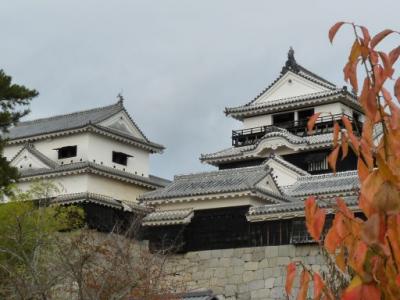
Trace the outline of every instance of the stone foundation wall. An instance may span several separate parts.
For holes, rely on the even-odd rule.
[[[319,248],[314,245],[304,245],[300,246],[288,245],[282,246],[274,246],[232,249],[191,252],[180,255],[173,255],[167,260],[166,269],[174,274],[175,279],[178,279],[184,285],[182,288],[188,291],[200,289],[211,289],[218,295],[219,299],[239,300],[258,299],[286,299],[284,292],[284,288],[286,272],[286,266],[293,260],[300,260],[309,265],[315,270],[319,270],[324,263],[324,259],[319,253]]]

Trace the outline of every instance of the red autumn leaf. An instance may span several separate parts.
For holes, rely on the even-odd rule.
[[[306,226],[308,231],[310,235],[315,241],[319,241],[320,240],[320,236],[322,232],[325,221],[326,215],[325,210],[318,208],[315,197],[311,196],[310,195],[305,202],[305,208]]]
[[[363,265],[367,256],[368,246],[362,241],[358,241],[355,246],[355,248],[350,260],[350,264],[353,268],[358,274],[362,274],[364,271]]]
[[[396,276],[396,283],[400,288],[400,274]]]
[[[400,101],[400,76],[396,81],[396,82],[394,86],[394,94],[399,101]]]
[[[369,170],[367,166],[365,164],[361,158],[358,158],[358,161],[357,166],[359,178],[361,183],[367,178],[369,174]]]
[[[395,48],[389,53],[389,58],[391,65],[395,65],[394,64],[397,60],[400,55],[400,46],[399,46]]]
[[[293,262],[287,266],[287,271],[285,287],[286,293],[288,295],[292,294],[291,293],[293,284],[296,274],[296,264]]]
[[[338,146],[336,146],[333,151],[329,154],[328,159],[328,163],[330,167],[333,171],[335,174],[336,172],[336,164],[339,151],[340,147]]]
[[[394,70],[390,61],[389,57],[386,53],[382,52],[378,52],[379,56],[380,56],[383,63],[385,74],[387,77],[391,78],[394,72]]]
[[[379,33],[374,36],[371,41],[371,47],[372,49],[388,35],[394,32],[393,30],[387,29]]]
[[[309,273],[305,270],[303,270],[301,274],[300,281],[300,287],[299,292],[297,298],[297,300],[306,300],[308,290],[309,280],[310,282],[310,277]]]
[[[369,32],[367,28],[363,26],[360,26],[364,39],[365,46],[369,46],[368,45],[371,39]]]
[[[347,131],[348,137],[350,138],[351,144],[352,142],[354,152],[357,154],[359,153],[359,143],[358,138],[354,135],[352,127],[352,124],[347,117],[343,116],[342,117],[341,119]]]
[[[378,243],[379,239],[380,227],[380,221],[379,214],[376,213],[370,216],[369,216],[368,220],[363,224],[361,233],[361,237],[368,245],[372,245]]]
[[[381,300],[381,294],[380,290],[376,286],[376,285],[372,283],[370,284],[363,283],[360,277],[359,276],[355,276],[352,280],[350,284],[346,289],[343,294],[341,298],[341,300]]]
[[[340,129],[339,125],[335,120],[334,124],[333,133],[333,144],[335,148],[337,145],[339,134]]]
[[[327,235],[325,237],[324,242],[324,246],[328,253],[333,254],[337,248],[341,241],[340,237],[339,237],[335,228],[333,227],[331,227],[328,231]]]
[[[338,197],[336,200],[336,204],[339,212],[345,216],[347,218],[352,219],[354,218],[354,214],[348,207],[345,202],[342,198]]]
[[[321,298],[324,286],[324,282],[322,280],[321,276],[317,273],[316,272],[313,274],[314,290],[314,300],[318,300]]]
[[[315,113],[314,115],[310,117],[307,123],[307,127],[309,135],[311,133],[314,127],[316,121],[319,117],[321,113],[320,111],[319,113]]]
[[[335,36],[338,31],[343,24],[345,24],[345,22],[338,22],[332,26],[329,31],[329,34],[328,34],[330,42],[332,43]]]

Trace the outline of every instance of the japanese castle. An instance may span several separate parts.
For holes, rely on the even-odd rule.
[[[225,114],[241,122],[241,128],[232,131],[232,146],[217,152],[200,155],[200,161],[217,167],[215,171],[177,176],[167,186],[144,194],[138,198],[142,204],[155,206],[155,210],[144,218],[143,225],[147,230],[147,237],[152,248],[163,248],[173,243],[181,245],[180,251],[186,251],[289,244],[311,242],[305,230],[303,201],[311,194],[328,200],[340,195],[352,206],[356,205],[358,182],[356,157],[353,153],[338,163],[337,172],[334,176],[328,167],[327,156],[331,152],[332,142],[333,121],[341,122],[341,117],[346,116],[352,121],[354,132],[359,133],[362,127],[363,113],[355,95],[344,87],[339,88],[330,82],[308,70],[296,62],[293,49],[290,49],[287,60],[278,77],[256,97],[243,106],[225,108]],[[307,120],[315,113],[321,113],[316,123],[314,135],[307,134]]]
[[[20,170],[19,187],[24,191],[35,180],[53,180],[63,188],[52,197],[52,201],[63,205],[78,204],[85,208],[89,225],[104,230],[112,228],[116,222],[134,217],[142,218],[143,238],[148,239],[151,249],[160,249],[174,245],[181,252],[200,250],[305,243],[310,241],[304,226],[304,200],[311,194],[327,200],[343,196],[350,206],[356,206],[358,184],[356,156],[352,153],[338,163],[336,176],[332,174],[327,163],[327,155],[331,152],[333,122],[345,115],[352,121],[354,132],[359,134],[362,127],[363,113],[355,95],[344,87],[340,88],[297,63],[291,48],[286,62],[277,78],[256,97],[242,106],[225,108],[225,114],[241,122],[240,128],[232,131],[231,147],[216,152],[201,155],[200,161],[216,167],[215,171],[176,176],[172,182],[150,174],[149,165],[150,154],[163,152],[164,147],[149,140],[127,112],[121,99],[115,104],[80,112],[19,123],[9,131],[4,154],[11,164]],[[320,113],[312,136],[307,133],[307,120],[315,113]]]

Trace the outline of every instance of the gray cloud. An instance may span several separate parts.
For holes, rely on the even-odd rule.
[[[1,2],[0,15],[1,40],[0,47],[0,66],[17,81],[39,90],[41,94],[33,103],[30,119],[111,104],[119,92],[123,91],[127,108],[139,125],[152,140],[163,144],[168,148],[163,155],[155,155],[152,159],[152,173],[171,178],[174,174],[209,169],[198,161],[200,153],[212,152],[230,146],[230,131],[241,124],[225,117],[223,113],[224,107],[242,104],[252,99],[278,75],[290,45],[295,48],[297,60],[306,67],[339,84],[343,84],[341,69],[346,57],[351,36],[349,30],[341,31],[333,47],[328,43],[327,34],[329,27],[338,20],[351,20],[368,26],[374,32],[386,28],[398,28],[398,13],[400,6],[399,1],[379,1],[379,8],[375,6],[376,1],[265,1],[205,0],[201,1],[153,0],[118,0],[20,1]]]

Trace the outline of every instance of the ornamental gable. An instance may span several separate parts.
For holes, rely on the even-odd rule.
[[[300,76],[290,71],[284,75],[277,81],[268,89],[258,97],[256,101],[251,104],[255,105],[260,104],[267,103],[271,101],[294,97],[317,93],[327,91],[332,90],[305,78]]]

